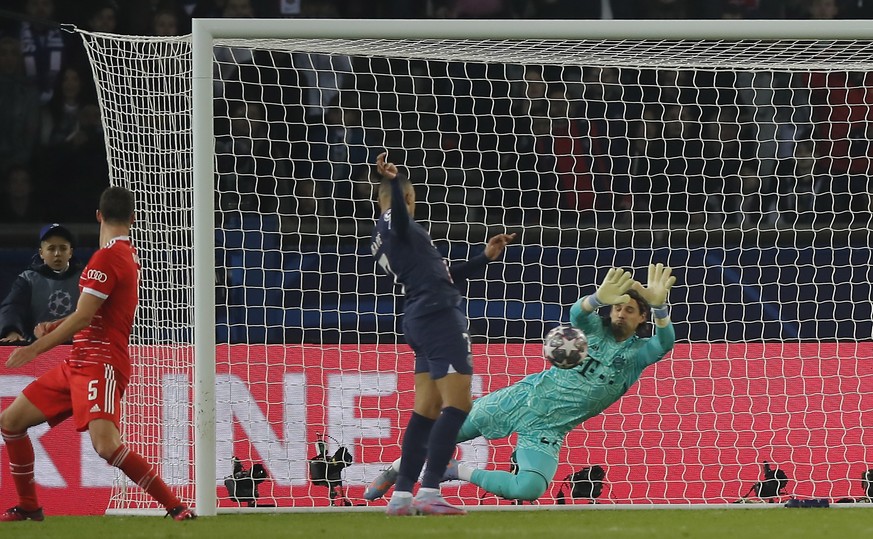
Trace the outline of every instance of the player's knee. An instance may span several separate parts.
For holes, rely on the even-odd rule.
[[[540,475],[534,472],[530,472],[520,471],[517,477],[514,492],[512,498],[525,501],[533,501],[539,499],[545,492],[548,486],[548,482]]]
[[[102,458],[111,464],[115,453],[122,444],[121,437],[117,427],[113,422],[107,419],[94,419],[88,423],[88,429],[93,447],[96,453]]]
[[[111,465],[112,464],[111,460],[115,451],[110,449],[108,446],[94,444],[94,448],[99,457],[101,458]]]
[[[438,418],[441,411],[441,404],[438,400],[437,402],[422,403],[416,402],[414,409],[415,413],[429,419],[434,420]]]
[[[14,414],[8,413],[8,409],[0,412],[0,430],[9,433],[18,434],[27,431],[27,426],[20,418],[16,418]]]
[[[120,445],[113,440],[97,439],[92,439],[92,445],[96,453],[104,460],[111,465],[113,456]]]

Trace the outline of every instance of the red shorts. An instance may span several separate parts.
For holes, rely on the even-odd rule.
[[[94,419],[108,419],[120,428],[120,402],[128,381],[120,376],[115,368],[109,364],[93,363],[71,365],[64,361],[28,385],[23,391],[24,396],[39,409],[46,417],[50,426],[54,426],[72,416],[77,430],[84,431],[88,429],[88,424]]]

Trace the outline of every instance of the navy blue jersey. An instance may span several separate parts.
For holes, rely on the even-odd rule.
[[[488,259],[482,254],[465,263],[453,264],[450,268],[434,245],[428,232],[409,215],[399,181],[392,181],[392,206],[380,216],[372,236],[371,250],[378,265],[400,285],[406,298],[405,311],[407,316],[419,315],[458,305],[462,297],[454,281],[466,278],[471,272],[487,265]]]

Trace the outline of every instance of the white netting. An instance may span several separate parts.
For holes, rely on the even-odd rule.
[[[770,461],[789,473],[788,494],[860,497],[859,478],[871,462],[862,426],[873,421],[871,352],[869,143],[871,42],[867,41],[688,41],[262,40],[218,40],[214,61],[217,370],[218,490],[221,506],[235,506],[222,483],[234,455],[247,467],[262,461],[271,477],[259,486],[259,503],[296,508],[329,504],[329,488],[311,478],[308,459],[320,434],[328,436],[328,452],[347,447],[355,462],[340,472],[345,490],[332,492],[358,503],[365,483],[399,454],[399,437],[412,406],[412,362],[406,345],[397,345],[402,302],[387,277],[376,275],[368,241],[375,211],[371,165],[383,149],[408,172],[418,191],[417,214],[448,258],[467,258],[495,231],[519,231],[520,243],[465,290],[476,359],[476,392],[487,393],[545,367],[539,340],[612,265],[643,272],[652,258],[675,266],[680,280],[671,299],[679,345],[615,406],[569,435],[555,482],[540,503],[554,504],[565,476],[587,465],[604,465],[607,485],[600,501],[619,503],[712,503],[736,500],[761,478],[761,462]],[[84,34],[99,88],[113,182],[131,186],[138,198],[135,238],[143,263],[142,296],[135,337],[135,376],[127,396],[126,437],[188,498],[193,497],[191,388],[192,294],[191,52],[188,39],[153,39]],[[460,457],[480,467],[509,469],[509,442],[464,444]],[[137,488],[122,484],[112,502],[119,509],[154,506]],[[445,492],[467,504],[499,502],[472,487],[451,484]]]
[[[263,39],[218,39],[215,43],[234,48],[304,52],[350,56],[417,59],[422,60],[530,65],[603,66],[638,68],[658,68],[680,69],[687,68],[732,69],[738,67],[748,70],[796,70],[832,69],[863,70],[873,62],[873,54],[864,40],[759,40],[737,41],[713,40],[537,40],[535,47],[530,42],[515,40],[469,40],[313,39],[287,39],[282,41]]]

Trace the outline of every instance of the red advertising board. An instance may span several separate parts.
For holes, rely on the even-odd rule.
[[[736,501],[760,478],[764,460],[784,468],[790,478],[789,491],[800,496],[832,497],[861,496],[860,475],[873,465],[873,435],[863,429],[873,423],[873,345],[869,343],[817,344],[678,344],[670,356],[648,370],[619,402],[571,433],[566,442],[556,479],[542,503],[553,503],[565,476],[587,465],[600,464],[608,471],[601,501],[609,503],[684,503]],[[329,504],[328,488],[310,484],[307,466],[319,434],[327,434],[330,452],[343,445],[352,453],[355,462],[342,472],[347,495],[353,503],[360,503],[364,485],[387,463],[399,456],[399,440],[412,406],[411,354],[404,345],[223,345],[218,347],[216,390],[218,493],[227,496],[220,479],[230,472],[230,458],[237,455],[244,463],[263,462],[271,478],[260,486],[261,501],[282,506],[316,506]],[[175,487],[191,483],[191,371],[174,365],[171,357],[191,354],[189,349],[149,347],[133,350],[154,366],[135,371],[126,406],[130,442],[149,441],[146,457],[160,465],[162,475]],[[41,502],[50,514],[100,514],[106,509],[116,473],[94,454],[87,437],[67,423],[51,430],[43,426],[32,429]],[[538,345],[475,345],[477,395],[496,390],[545,367]],[[0,407],[6,407],[25,384],[65,357],[67,350],[61,346],[22,369],[10,370],[2,366],[12,347],[0,347]],[[507,469],[512,439],[463,444],[460,457],[478,467]],[[444,489],[449,499],[469,504],[506,504],[470,485],[448,484]],[[15,497],[5,450],[0,455],[0,502],[14,505]],[[224,498],[222,506],[237,505]]]

